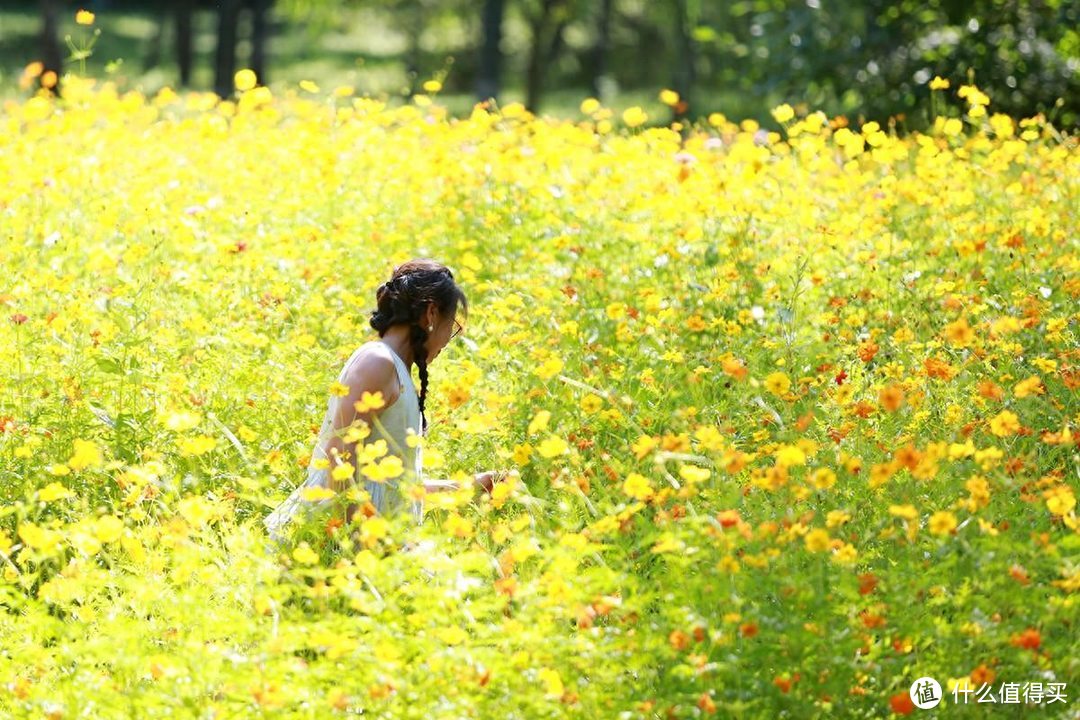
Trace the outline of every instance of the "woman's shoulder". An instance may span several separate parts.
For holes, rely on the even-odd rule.
[[[355,353],[352,361],[346,369],[345,376],[347,380],[360,381],[366,385],[393,387],[400,391],[401,381],[392,350],[383,343],[378,341],[370,341],[360,346]]]

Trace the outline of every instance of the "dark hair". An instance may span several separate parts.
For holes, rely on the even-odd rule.
[[[453,317],[460,306],[467,314],[467,301],[461,288],[457,285],[449,268],[431,259],[423,258],[409,261],[395,268],[389,281],[382,284],[376,291],[378,308],[371,313],[370,324],[382,337],[390,327],[400,324],[410,325],[410,340],[421,383],[419,402],[422,426],[421,433],[426,432],[425,402],[428,384],[427,354],[426,343],[429,336],[427,329],[420,324],[421,317],[430,302],[434,302],[441,315]]]

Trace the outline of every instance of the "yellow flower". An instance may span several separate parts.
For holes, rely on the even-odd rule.
[[[804,539],[806,548],[811,552],[823,552],[828,550],[831,543],[831,539],[829,534],[825,529],[815,528],[806,534]]]
[[[1040,395],[1045,393],[1045,389],[1039,376],[1033,375],[1021,381],[1014,386],[1014,395],[1018,398],[1025,398],[1032,395]]]
[[[636,500],[645,501],[649,499],[654,495],[654,490],[646,477],[636,473],[630,473],[627,477],[623,484],[623,492]]]
[[[1049,490],[1044,493],[1048,510],[1055,516],[1063,517],[1070,513],[1076,505],[1076,499],[1071,489],[1065,485],[1059,485]]]
[[[348,480],[354,477],[355,466],[346,461],[341,461],[332,469],[330,474],[332,479],[340,483]]]
[[[371,410],[383,408],[386,404],[381,391],[376,391],[373,393],[367,391],[363,391],[360,399],[354,403],[354,407],[358,413],[365,413]]]
[[[680,551],[685,548],[685,544],[669,532],[664,532],[651,549],[651,553],[658,554]]]
[[[668,89],[664,89],[659,94],[659,100],[664,104],[673,107],[679,103],[680,97],[678,92]]]
[[[459,538],[468,539],[474,535],[474,526],[472,521],[455,513],[451,513],[446,519],[444,523],[444,529],[452,535]]]
[[[377,515],[366,519],[361,527],[361,540],[365,546],[369,548],[375,545],[381,538],[386,537],[389,531],[389,525],[386,519]]]
[[[889,513],[894,516],[900,517],[907,520],[913,520],[918,517],[918,513],[915,507],[910,504],[905,504],[901,505],[890,505],[888,509]]]
[[[377,463],[370,463],[361,467],[361,473],[372,481],[381,483],[400,476],[404,473],[404,466],[400,457],[393,455],[388,455]]]
[[[548,380],[555,376],[563,369],[564,365],[563,361],[557,357],[551,357],[535,369],[535,374],[543,380]]]
[[[317,93],[319,90],[319,86],[315,82],[308,80],[303,80],[299,82],[299,87],[305,91],[311,93]]]
[[[521,466],[528,463],[532,455],[534,449],[532,445],[527,443],[514,446],[512,457],[515,464]]]
[[[104,544],[107,544],[119,540],[123,532],[124,524],[121,519],[113,515],[105,515],[96,520],[94,526],[94,534],[97,540]]]
[[[795,114],[793,109],[789,104],[785,103],[772,109],[771,114],[778,123],[783,124],[794,118]]]
[[[826,526],[830,528],[842,525],[851,519],[850,513],[842,510],[832,510],[827,513],[826,520]]]
[[[592,414],[600,410],[603,405],[603,400],[597,395],[591,393],[582,398],[580,405],[583,411],[589,414]]]
[[[939,76],[935,76],[929,83],[930,90],[939,90],[948,89],[950,86],[950,81]]]
[[[850,565],[856,562],[858,558],[858,551],[851,543],[844,543],[840,548],[836,550],[832,558],[834,562],[844,565]]]
[[[778,396],[783,396],[787,394],[790,388],[791,382],[789,378],[785,373],[777,371],[769,374],[765,379],[764,384],[765,388],[771,393]]]
[[[559,674],[556,670],[544,667],[538,671],[539,678],[544,686],[546,695],[550,697],[557,698],[562,697],[565,691],[564,686]]]
[[[563,438],[557,436],[551,435],[540,443],[538,447],[538,451],[543,458],[551,458],[564,453],[568,450],[569,446]]]
[[[679,470],[680,477],[692,484],[705,481],[711,476],[711,471],[707,469],[698,467],[694,465],[682,465]]]
[[[954,531],[957,526],[957,520],[954,514],[948,511],[939,511],[932,514],[928,522],[928,528],[932,534],[940,536],[947,535]]]
[[[199,425],[202,421],[201,416],[196,413],[185,411],[170,412],[164,419],[164,426],[171,431],[182,432],[193,428]],[[249,441],[253,438],[245,438],[242,439]]]
[[[82,470],[91,467],[98,467],[104,463],[104,459],[100,450],[96,444],[91,441],[76,439],[74,442],[73,453],[67,462],[67,465],[74,470]]]
[[[531,435],[546,430],[548,426],[551,416],[550,411],[544,410],[540,410],[535,414],[528,427],[527,432]]]
[[[468,639],[468,634],[458,626],[441,627],[436,633],[441,641],[448,645],[459,645]]]
[[[424,82],[422,86],[423,90],[427,93],[434,94],[440,92],[443,86],[441,82],[437,80],[432,79]]]
[[[826,490],[832,487],[836,481],[836,475],[831,469],[822,467],[815,470],[810,478],[810,484],[817,489],[822,490]]]
[[[622,118],[627,127],[634,128],[642,125],[648,120],[648,116],[639,106],[634,106],[625,110],[622,114]]]
[[[77,24],[89,26],[93,24],[95,19],[94,13],[89,11],[81,9],[77,11],[75,18]]]
[[[234,83],[237,90],[243,92],[253,89],[256,85],[257,81],[257,77],[253,70],[244,68],[236,72],[234,76]]]
[[[301,496],[304,501],[311,502],[317,502],[335,497],[337,493],[328,488],[317,486],[303,488],[301,492]]]
[[[216,439],[209,436],[202,435],[192,438],[183,438],[176,443],[182,456],[197,456],[202,455],[212,450],[216,447],[217,443]]]
[[[630,445],[635,456],[638,460],[642,459],[659,446],[659,440],[647,435],[642,435]]]
[[[298,562],[305,565],[313,565],[319,561],[319,557],[311,548],[305,540],[293,550],[292,557]]]
[[[990,430],[992,434],[999,437],[1003,437],[1014,434],[1020,430],[1021,426],[1017,415],[1007,410],[1002,410],[1000,413],[990,420]]]
[[[48,502],[64,498],[71,497],[75,494],[58,482],[53,482],[38,491],[38,496],[41,501]]]
[[[580,105],[580,112],[586,115],[591,115],[601,108],[601,103],[595,98],[585,98]]]
[[[785,468],[805,464],[807,459],[805,453],[800,447],[793,445],[784,445],[777,449],[775,456],[777,464]]]
[[[178,508],[179,512],[183,518],[193,525],[198,526],[202,526],[210,522],[215,519],[217,514],[215,506],[210,502],[199,496],[192,496],[181,499],[178,504]]]
[[[41,527],[32,523],[25,523],[19,526],[17,534],[26,546],[39,551],[47,555],[59,548],[62,538],[61,534],[53,530]]]

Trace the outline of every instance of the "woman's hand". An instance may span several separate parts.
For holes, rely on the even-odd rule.
[[[510,471],[506,470],[491,470],[475,474],[475,483],[485,491],[491,493],[495,483],[503,480],[508,476]]]

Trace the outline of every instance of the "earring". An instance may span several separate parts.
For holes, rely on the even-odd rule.
[[[433,325],[429,325],[428,328],[428,332],[432,332],[434,327]]]

